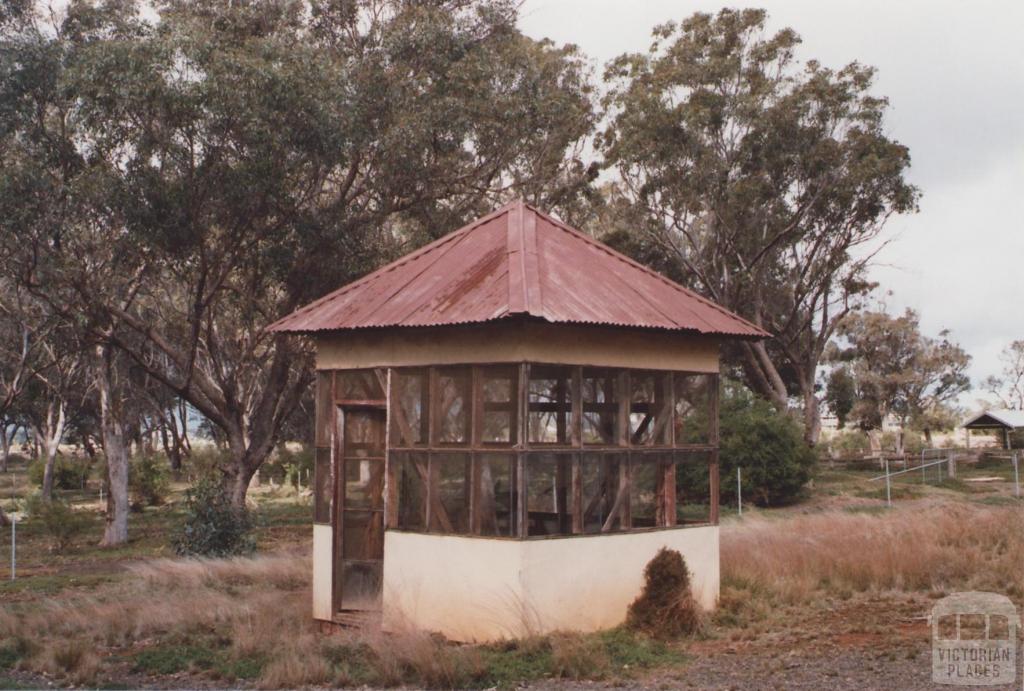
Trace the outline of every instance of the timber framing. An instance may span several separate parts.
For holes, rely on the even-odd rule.
[[[345,409],[372,408],[387,411],[383,518],[385,528],[503,539],[538,539],[718,524],[718,378],[716,374],[528,363],[524,362],[362,370],[324,370],[318,371],[314,521],[335,526],[336,550],[343,550],[341,530],[337,529],[344,501],[344,481],[341,468],[343,433],[338,420]],[[677,381],[699,379],[706,398],[697,431],[680,424]],[[400,521],[402,470],[410,467],[414,470],[406,480],[422,486],[422,520],[406,526]],[[497,529],[495,492],[483,490],[483,477],[491,477],[495,463],[503,463],[510,489],[504,530]],[[551,510],[531,509],[542,463],[554,466],[549,479],[555,487]],[[410,420],[397,388],[403,377],[419,377],[410,402],[422,419]],[[679,479],[693,470],[708,483],[703,491],[679,497]],[[530,426],[531,417],[546,416],[554,441],[542,441]],[[610,436],[597,441],[583,430],[589,419],[594,427],[605,426]],[[501,421],[497,441],[483,429],[486,414]],[[538,382],[552,385],[553,401],[530,393]],[[652,507],[642,520],[633,520],[639,496]],[[446,502],[444,482],[458,485],[455,502]],[[506,394],[504,400],[484,393],[495,381]],[[633,381],[645,384],[646,399],[636,400]],[[341,386],[342,379],[370,382],[364,387]],[[454,465],[459,472],[441,472],[444,464]],[[649,484],[638,488],[638,474]],[[536,528],[545,521],[554,528]],[[594,384],[584,392],[587,380]]]

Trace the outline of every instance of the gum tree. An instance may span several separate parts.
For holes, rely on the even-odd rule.
[[[212,0],[156,3],[159,21],[150,21],[133,2],[69,4],[66,19],[45,30],[28,21],[7,32],[13,59],[3,75],[4,102],[14,106],[4,113],[2,202],[16,221],[3,226],[5,246],[19,238],[5,260],[13,273],[102,345],[113,347],[203,416],[226,442],[228,458],[220,468],[225,490],[236,504],[243,503],[250,480],[277,442],[280,430],[311,382],[310,351],[302,342],[264,333],[265,324],[516,192],[572,213],[593,174],[575,155],[592,126],[591,94],[583,61],[572,49],[531,41],[515,31],[513,3],[495,0],[316,2]]]
[[[619,174],[610,208],[619,214],[621,231],[611,238],[642,259],[688,283],[697,290],[774,334],[770,341],[743,344],[728,354],[751,388],[783,410],[796,401],[804,416],[806,440],[816,442],[820,429],[817,371],[825,348],[843,317],[858,307],[872,287],[866,275],[876,242],[891,214],[915,211],[918,191],[903,178],[910,163],[908,149],[886,135],[883,121],[888,101],[873,94],[874,69],[855,63],[836,70],[794,57],[801,40],[791,28],[768,34],[763,10],[723,10],[716,15],[697,13],[681,23],[656,27],[650,52],[621,55],[606,66],[610,123],[598,142],[606,164]]]

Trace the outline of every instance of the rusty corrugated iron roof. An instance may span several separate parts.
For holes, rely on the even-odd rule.
[[[519,200],[512,203],[301,308],[268,327],[275,332],[304,333],[380,327],[433,326],[489,322],[512,317],[533,317],[553,323],[576,323],[674,330],[742,338],[762,338],[770,335],[740,317]]]

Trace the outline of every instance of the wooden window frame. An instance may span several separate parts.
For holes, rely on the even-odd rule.
[[[387,371],[388,451],[417,452],[426,454],[429,478],[434,477],[431,460],[436,453],[470,453],[466,480],[469,506],[468,533],[449,533],[495,539],[552,539],[584,534],[582,453],[620,453],[626,461],[619,468],[619,493],[625,493],[613,511],[621,526],[616,532],[633,532],[719,524],[718,487],[719,402],[717,373],[585,366],[576,364],[523,362],[517,363],[485,363],[391,368]],[[680,525],[676,519],[676,463],[666,463],[660,470],[656,503],[657,526],[633,528],[630,501],[633,467],[648,453],[677,451],[708,452],[709,521]],[[569,454],[566,496],[571,510],[570,533],[529,537],[528,478],[530,459],[539,454]],[[568,403],[564,435],[558,443],[530,442],[527,434],[530,408],[529,386],[531,367],[567,369]],[[392,376],[402,370],[424,372],[427,389],[427,443],[410,446],[392,443]],[[495,453],[512,455],[512,510],[510,536],[481,535],[481,455]],[[614,378],[616,414],[615,435],[613,444],[584,444],[582,440],[583,412],[582,383],[585,370],[599,370]],[[439,373],[462,368],[469,370],[469,436],[466,443],[438,443],[437,437],[439,423],[437,398]],[[676,438],[676,376],[708,376],[710,425],[707,444],[679,444]],[[490,367],[516,371],[512,385],[510,442],[483,442],[482,429],[486,408],[483,398],[483,381]],[[654,406],[671,413],[665,422],[667,429],[663,435],[655,433],[652,443],[634,443],[630,422],[632,399],[631,377],[634,372],[653,375],[664,399],[660,404],[656,390]],[[389,460],[386,478],[386,528],[398,529],[397,482]],[[424,533],[449,534],[430,529],[438,491],[429,481],[424,488]]]

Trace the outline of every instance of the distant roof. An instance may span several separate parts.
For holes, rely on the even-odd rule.
[[[962,426],[966,428],[988,429],[995,428],[1018,429],[1024,428],[1024,411],[1002,409],[1000,410],[991,410],[980,413],[967,420]]]
[[[771,335],[736,315],[519,200],[512,203],[301,308],[268,327],[277,332],[306,333],[379,327],[419,327],[491,322],[519,316],[539,319],[553,323],[574,323],[662,329],[749,339]]]

